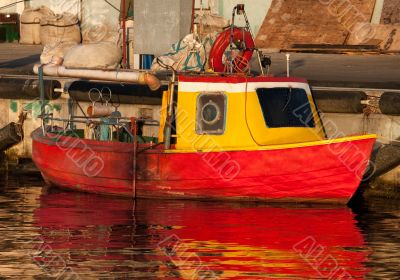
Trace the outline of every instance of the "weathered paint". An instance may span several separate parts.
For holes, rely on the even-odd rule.
[[[28,111],[31,112],[32,116],[36,119],[41,115],[41,111],[42,107],[41,103],[39,100],[35,100],[35,101],[29,103],[24,106],[24,111]],[[45,101],[44,104],[46,112],[47,113],[54,113],[54,111],[59,112],[61,111],[62,107],[62,105],[60,104],[53,104],[55,103],[49,101]]]
[[[306,146],[276,149],[266,147],[262,150],[213,152],[196,152],[176,153],[172,150],[167,154],[161,149],[147,149],[150,147],[138,145],[140,152],[137,159],[136,182],[136,194],[140,197],[252,200],[306,202],[322,202],[347,203],[357,189],[368,162],[375,139],[374,136],[363,136],[322,142],[316,141]],[[47,182],[62,187],[82,191],[132,197],[133,193],[133,144],[85,140],[69,137],[62,137],[50,134],[44,137],[40,129],[33,132],[33,159]],[[340,159],[351,159],[350,163]],[[352,149],[343,149],[350,145]],[[341,154],[334,153],[340,150]],[[356,162],[352,161],[357,156]]]
[[[18,103],[16,101],[12,100],[10,102],[10,110],[15,113],[18,111]]]
[[[325,140],[315,106],[311,106],[316,128],[287,128],[271,129],[266,127],[256,92],[257,88],[291,87],[304,89],[313,104],[309,87],[305,80],[293,78],[247,77],[237,75],[229,77],[207,76],[180,76],[179,80],[176,117],[177,129],[177,144],[167,151],[162,146],[152,147],[148,144],[138,145],[137,168],[134,172],[133,158],[134,144],[106,141],[96,141],[56,135],[49,133],[43,136],[41,128],[33,132],[33,159],[47,182],[63,187],[83,191],[123,196],[158,197],[196,198],[213,199],[331,202],[346,203],[355,192],[364,174],[376,136],[370,135]],[[195,126],[197,98],[201,92],[223,92],[227,97],[226,128],[222,135],[197,135]],[[164,107],[168,95],[164,94]],[[161,113],[165,118],[165,109]],[[136,182],[134,191],[133,180]]]

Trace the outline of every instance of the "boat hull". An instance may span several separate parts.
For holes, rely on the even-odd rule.
[[[184,151],[178,152],[139,148],[135,185],[133,181],[133,144],[104,142],[67,137],[62,137],[50,134],[43,136],[41,130],[37,130],[32,133],[33,143],[33,159],[46,181],[50,184],[73,190],[121,196],[132,197],[135,193],[137,197],[161,198],[268,201],[287,202],[347,203],[356,191],[367,167],[375,138],[371,136],[346,138],[342,140],[324,141],[302,145],[287,145],[283,147],[276,146],[267,149],[207,152]]]

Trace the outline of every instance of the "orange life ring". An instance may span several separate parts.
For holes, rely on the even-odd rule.
[[[254,51],[255,45],[254,41],[250,32],[245,30],[241,28],[233,27],[233,41],[234,45],[243,45],[244,42],[245,49],[240,50],[240,52],[234,59],[233,63],[235,72],[240,72],[249,66],[249,61],[250,61]],[[228,29],[219,34],[210,52],[209,59],[209,64],[213,71],[218,72],[227,72],[229,66],[223,60],[223,56],[227,48],[229,47],[231,38],[231,29]]]

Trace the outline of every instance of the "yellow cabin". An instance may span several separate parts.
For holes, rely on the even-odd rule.
[[[237,76],[203,76],[199,77],[181,76],[179,81],[174,117],[172,124],[176,150],[190,151],[245,150],[250,150],[265,146],[310,142],[325,139],[325,134],[308,84],[305,80],[296,78],[251,77]],[[168,95],[166,92],[163,102],[163,108],[167,108]],[[160,131],[160,142],[163,142],[163,133],[164,129],[162,124]],[[162,121],[166,116],[161,116]]]

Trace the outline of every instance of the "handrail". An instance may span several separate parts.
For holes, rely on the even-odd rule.
[[[135,142],[135,138],[139,135],[131,132],[132,126],[136,131],[138,123],[142,122],[144,126],[160,126],[159,121],[148,119],[142,119],[144,118],[136,119],[132,124],[132,118],[120,117],[108,117],[106,121],[99,117],[90,118],[86,118],[81,116],[74,117],[73,119],[59,118],[53,117],[53,114],[47,114],[43,116],[38,117],[42,119],[43,129],[43,133],[45,136],[47,132],[52,133],[61,133],[72,132],[76,131],[69,125],[74,124],[83,124],[90,128],[91,125],[95,125],[94,129],[96,130],[99,126],[107,126],[109,130],[109,140],[119,139],[120,132],[126,132]],[[112,135],[115,127],[117,133],[116,139]],[[62,127],[57,126],[54,122],[62,122]],[[97,135],[94,131],[95,139],[102,136]],[[45,122],[50,120],[50,123]]]
[[[43,117],[39,116],[39,118],[43,118],[43,120],[49,120],[74,123],[81,123],[86,124],[92,122],[96,122],[96,124],[101,124],[116,125],[114,124],[116,123],[107,123],[101,120],[103,118],[99,117],[95,117],[89,118],[81,116],[74,116],[73,119],[56,118],[51,116],[51,114],[48,114]],[[130,124],[131,123],[130,118],[124,117],[107,117],[108,120],[117,120],[118,122],[115,124]],[[146,119],[142,118],[138,118],[137,121],[140,122],[144,122],[145,125],[150,125],[159,126],[160,122],[156,120]],[[118,120],[123,120],[125,121],[121,122]],[[80,119],[84,119],[85,120],[80,120]]]

